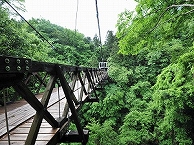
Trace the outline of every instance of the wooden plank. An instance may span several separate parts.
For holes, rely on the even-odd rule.
[[[1,137],[7,133],[7,129],[5,125],[4,127],[0,129],[0,132],[1,136],[0,137]],[[13,129],[14,128],[16,127],[14,126],[9,126],[9,130]]]
[[[54,129],[48,124],[50,123],[42,123],[41,125],[37,139],[35,143],[36,144],[44,145],[48,143],[49,141],[55,134],[59,129],[59,128]],[[27,124],[26,122],[25,124],[20,126],[10,133],[11,134],[10,139],[11,137],[11,144],[13,144],[17,145],[18,142],[21,144],[19,145],[24,144],[30,129],[29,127],[27,128],[26,128],[23,126]],[[8,140],[6,135],[5,137],[0,140],[0,144],[8,144]],[[27,123],[30,124],[32,123]],[[50,127],[47,126],[49,125]]]
[[[32,123],[30,122],[25,122],[25,123],[20,126],[20,127],[25,128],[30,128]]]
[[[21,145],[25,144],[25,141],[11,141],[11,143],[10,141],[11,145]],[[36,141],[35,145],[45,145],[49,142],[46,141]],[[8,145],[8,141],[1,141],[1,144],[0,145]]]
[[[10,136],[10,140],[13,141],[25,141],[26,139],[28,134],[11,134]],[[6,135],[5,137],[0,140],[4,141],[8,141],[8,137]]]
[[[8,120],[9,126],[16,126],[22,123],[23,123],[23,121],[28,119],[29,117],[33,116],[33,112],[31,113],[30,111],[29,113],[27,112],[23,114],[22,113],[16,116],[11,118],[11,119]],[[4,125],[5,125],[5,123],[1,123]]]
[[[26,122],[20,126],[18,127],[25,128],[30,128],[32,123],[33,122]],[[43,122],[41,125],[41,127],[49,128],[48,127],[50,128],[52,126],[47,122]]]
[[[13,134],[10,136],[10,140],[15,141],[26,141],[27,136],[29,135],[27,134]],[[38,135],[35,142],[38,141],[47,141],[47,142],[53,137],[54,133],[50,134],[38,134]],[[7,135],[5,138],[1,139],[1,141],[8,141]],[[34,145],[36,143],[32,144]]]
[[[20,107],[13,110],[9,112],[8,113],[8,118],[9,130],[11,130],[15,127],[19,125],[25,121],[23,120],[26,120],[30,118],[35,114],[35,110],[28,104],[25,105]],[[0,115],[0,136],[4,135],[7,131],[6,127],[5,118],[5,114],[1,114],[3,115]]]
[[[57,132],[58,130],[58,128],[46,127],[47,128],[44,127],[40,127],[39,134],[52,134]],[[30,129],[31,128],[23,128],[19,127],[15,129],[14,129],[12,133],[23,134],[28,134]]]
[[[30,128],[33,121],[33,119],[31,119],[24,124],[17,128],[17,130],[22,130],[20,131],[24,130],[28,130],[29,132],[29,128]],[[41,130],[47,130],[48,132],[47,128],[49,127],[51,131],[52,130],[51,126],[45,121],[47,120],[43,120],[42,127],[41,129],[40,127],[40,132],[44,132]],[[53,101],[52,102],[56,101],[56,96],[52,95],[52,98],[55,98],[51,100]],[[24,109],[19,108],[19,109],[20,110],[15,112],[20,112],[22,110],[27,110],[26,106]],[[15,110],[11,111],[14,113],[11,115],[14,115]],[[4,133],[5,132],[7,131],[5,126],[4,131],[5,129]],[[55,109],[53,107],[56,107],[55,106],[51,107],[51,109],[52,107],[54,111]],[[25,105],[29,107],[30,105],[29,104]],[[30,108],[32,108],[31,106]],[[34,110],[33,108],[32,110]],[[13,127],[15,127],[14,125]],[[1,141],[0,143],[1,145]]]
[[[25,122],[23,123],[32,123],[33,122],[33,118],[29,120],[28,120]],[[44,119],[43,118],[42,123],[49,123]],[[19,126],[20,127],[24,126],[23,125],[23,124]]]
[[[39,140],[35,142],[35,145],[45,145],[49,142],[47,141],[43,141]]]
[[[22,145],[26,142],[24,141],[11,141],[10,144],[13,145]],[[0,141],[0,145],[8,145],[10,143],[7,141]],[[43,144],[42,143],[42,145],[43,145]]]
[[[31,110],[34,110],[29,104],[25,104],[27,105],[24,105],[11,111],[7,112],[8,118],[10,120],[12,118],[16,119],[14,118],[21,114],[25,114],[31,112]],[[5,122],[5,114],[1,114],[0,117],[0,124],[4,122]],[[35,110],[33,113],[32,111],[32,114],[34,114]],[[10,122],[11,124],[13,123],[11,122]]]
[[[45,145],[49,142],[47,141],[41,141],[39,140],[35,142],[35,145]]]
[[[52,134],[38,134],[38,136],[36,140],[37,141],[48,141],[56,134],[54,133]]]

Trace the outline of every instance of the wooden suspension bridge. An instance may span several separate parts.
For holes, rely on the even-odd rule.
[[[98,101],[96,90],[102,88],[101,83],[107,79],[107,71],[104,69],[70,66],[58,64],[33,61],[29,59],[0,56],[0,88],[1,92],[0,97],[0,144],[5,145],[10,144],[15,145],[19,145],[23,144],[28,145],[46,145],[44,144],[52,145],[69,142],[80,142],[83,144],[87,143],[89,135],[89,131],[82,128],[78,118],[78,111],[85,102],[94,102]],[[12,103],[8,103],[8,97],[10,94],[20,96],[22,97],[22,100]],[[70,120],[75,123],[77,130],[73,131],[68,130]],[[36,86],[36,90],[32,89],[32,86]]]

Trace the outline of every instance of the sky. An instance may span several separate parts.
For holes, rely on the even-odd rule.
[[[22,14],[27,20],[32,18],[43,18],[50,21],[50,22],[75,31],[75,27],[78,31],[78,32],[82,33],[87,37],[91,37],[92,39],[96,33],[98,36],[98,26],[97,22],[96,13],[95,0],[25,0],[25,4],[26,12]],[[134,10],[136,5],[136,3],[132,0],[98,0],[98,7],[100,26],[102,42],[104,42],[106,37],[107,31],[110,30],[116,32],[116,28],[115,26],[118,19],[118,15],[126,9],[129,10]],[[77,25],[75,24],[76,18],[76,10],[77,12]],[[77,9],[77,1],[78,3],[78,12]]]

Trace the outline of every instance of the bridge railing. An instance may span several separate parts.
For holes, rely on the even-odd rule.
[[[53,128],[59,128],[55,135],[48,141],[48,144],[56,144],[60,142],[68,142],[68,138],[66,134],[68,125],[67,121],[73,118],[75,124],[77,128],[78,134],[76,141],[82,142],[82,144],[86,144],[87,140],[87,137],[81,126],[78,118],[77,111],[81,105],[85,102],[97,101],[98,99],[96,92],[97,85],[107,77],[107,72],[101,69],[73,66],[58,64],[42,62],[33,61],[29,59],[23,58],[16,58],[12,57],[0,56],[0,90],[12,87],[21,97],[27,101],[36,112],[30,130],[26,139],[25,144],[35,144],[41,124],[44,118]],[[65,103],[59,111],[62,115],[58,118],[50,112],[48,108],[53,105],[59,102],[65,98]],[[63,91],[63,96],[56,101],[49,104],[53,91],[56,86]],[[40,100],[35,96],[41,91],[43,91],[43,94]],[[32,81],[35,81],[36,90],[32,89]],[[2,132],[0,136],[6,135],[6,132]],[[6,131],[8,132],[14,129],[14,127]],[[91,93],[94,93],[93,97],[91,99]],[[58,94],[59,97],[59,91]]]

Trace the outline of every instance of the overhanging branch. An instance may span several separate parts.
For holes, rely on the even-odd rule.
[[[146,33],[148,34],[155,30],[159,25],[160,21],[166,12],[170,9],[176,7],[194,7],[194,4],[181,4],[179,5],[172,5],[166,8],[164,12],[162,12],[162,13],[159,17],[154,27],[149,31]],[[182,15],[192,12],[193,10],[189,11],[186,13],[180,15]]]

